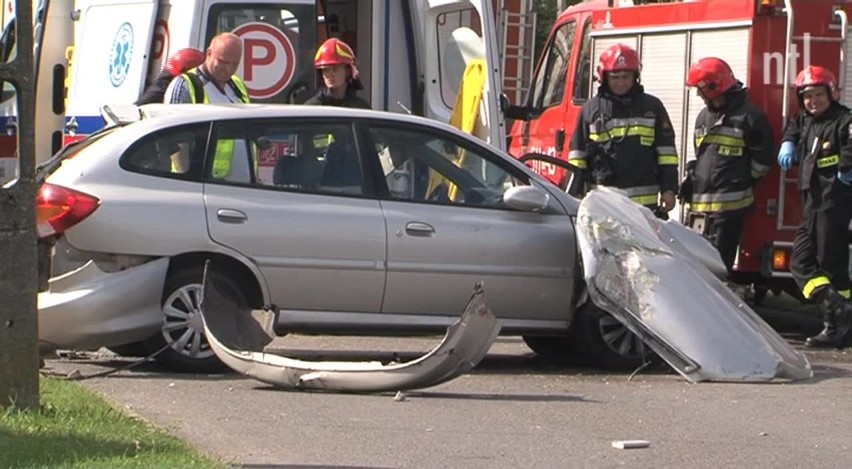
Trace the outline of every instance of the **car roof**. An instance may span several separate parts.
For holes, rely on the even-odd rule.
[[[458,130],[453,127],[435,120],[407,114],[332,106],[276,104],[149,104],[139,108],[146,120],[152,118],[166,126],[178,124],[216,120],[241,119],[288,118],[298,117],[309,118],[342,118],[346,119],[359,118],[374,118],[418,125],[426,125],[453,131]]]

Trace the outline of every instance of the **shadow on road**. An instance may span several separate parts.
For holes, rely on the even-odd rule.
[[[759,315],[795,347],[805,352],[812,363],[815,373],[814,381],[842,376],[852,376],[852,371],[831,365],[852,363],[852,348],[841,350],[810,350],[803,347],[805,338],[818,333],[822,326],[817,309],[811,305],[802,305],[790,298],[769,296],[765,306],[755,308]],[[572,356],[558,362],[542,359],[525,347],[519,338],[509,337],[500,337],[484,360],[473,370],[472,374],[491,374],[514,375],[530,374],[624,376],[626,380],[630,373],[615,373],[590,367]],[[402,362],[417,359],[429,349],[417,350],[418,346],[408,347],[391,345],[382,350],[366,350],[362,344],[359,350],[315,342],[312,346],[274,348],[271,352],[302,360],[361,361]],[[210,380],[236,380],[244,378],[225,370],[220,374],[182,374],[169,372],[152,360],[135,366],[131,372],[120,372],[121,378],[134,378],[180,380],[194,380],[200,377]],[[138,359],[96,353],[73,353],[61,360],[60,374],[68,374],[74,364],[95,366],[102,369],[119,369]],[[671,375],[676,373],[661,361],[641,370],[641,375]],[[513,398],[499,395],[495,397],[479,396],[483,398]],[[48,374],[52,362],[48,361]],[[392,350],[395,348],[406,348],[406,350]],[[530,396],[521,396],[524,400]]]

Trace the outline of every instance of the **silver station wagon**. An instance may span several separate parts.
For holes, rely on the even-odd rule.
[[[203,267],[207,259],[228,284],[231,296],[251,307],[274,305],[282,311],[275,331],[338,334],[439,334],[456,321],[475,284],[483,280],[490,308],[502,322],[502,334],[522,336],[534,352],[553,357],[573,352],[604,368],[630,368],[641,364],[642,343],[622,325],[586,300],[574,226],[579,203],[517,160],[454,128],[432,120],[399,114],[316,106],[252,105],[152,105],[122,109],[112,126],[60,152],[40,170],[45,180],[38,197],[39,230],[47,283],[39,296],[39,332],[42,350],[108,348],[127,354],[148,354],[165,349],[157,358],[176,371],[208,372],[221,366],[206,342],[198,309]]]

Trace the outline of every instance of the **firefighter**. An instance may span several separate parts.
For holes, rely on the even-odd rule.
[[[305,102],[306,105],[318,105],[370,109],[370,105],[355,93],[364,87],[360,82],[355,53],[350,46],[340,39],[330,38],[319,47],[315,55],[315,66],[322,84],[317,94]],[[347,134],[331,135],[327,136],[327,145],[324,151],[325,162],[322,180],[324,185],[340,187],[345,186],[354,186],[362,184],[362,177],[354,142]]]
[[[778,158],[781,169],[788,170],[795,164],[799,164],[798,183],[803,202],[803,215],[794,240],[790,269],[805,298],[813,300],[819,305],[824,317],[824,328],[818,335],[808,338],[804,345],[815,348],[842,347],[852,325],[852,303],[848,300],[851,286],[848,272],[849,250],[849,225],[852,214],[852,115],[850,109],[838,102],[838,91],[835,76],[826,68],[810,65],[798,74],[795,84],[800,110],[786,125]]]
[[[160,73],[153,83],[147,87],[143,94],[138,100],[136,104],[141,105],[153,103],[162,103],[168,86],[174,78],[188,71],[201,65],[205,59],[205,52],[192,48],[185,48],[179,50],[174,54],[168,57]]]
[[[705,103],[705,107],[697,116],[694,133],[695,157],[686,163],[686,177],[679,190],[680,199],[689,203],[689,210],[704,215],[703,233],[717,248],[730,275],[743,229],[744,218],[754,205],[753,187],[769,170],[775,159],[773,132],[763,111],[748,101],[748,92],[741,82],[736,79],[728,63],[718,58],[708,57],[698,61],[689,68],[686,85],[697,89],[697,93]]]
[[[356,57],[351,47],[340,39],[332,38],[325,41],[318,49],[315,56],[315,67],[318,71],[322,84],[317,94],[304,103],[310,105],[325,105],[369,109],[370,105],[363,99],[357,96],[356,92],[364,87],[359,80],[359,73],[356,63]]]
[[[634,201],[649,208],[662,218],[666,218],[669,211],[673,209],[678,185],[678,156],[674,145],[675,136],[667,111],[659,99],[645,92],[640,82],[641,65],[637,51],[625,45],[615,44],[600,55],[597,75],[600,85],[597,95],[584,105],[570,144],[569,162],[574,168],[568,192],[581,197],[587,190],[597,185],[612,186],[623,190]]]

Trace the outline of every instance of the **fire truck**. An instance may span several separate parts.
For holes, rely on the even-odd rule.
[[[693,134],[695,119],[705,103],[684,85],[689,65],[701,58],[711,56],[722,58],[730,64],[736,77],[749,88],[749,98],[765,111],[779,143],[784,123],[797,111],[798,103],[793,86],[797,72],[809,64],[825,66],[837,74],[844,102],[850,102],[852,91],[844,85],[849,65],[844,59],[850,51],[847,39],[849,3],[835,0],[747,0],[635,1],[591,0],[566,9],[557,19],[537,65],[528,99],[512,116],[517,118],[510,132],[510,153],[519,158],[532,159],[536,170],[557,184],[565,185],[570,171],[566,164],[570,138],[579,118],[582,105],[596,92],[594,72],[600,52],[618,42],[637,49],[642,61],[641,81],[647,92],[660,98],[667,108],[676,134],[682,179],[685,161],[694,155]],[[736,283],[754,286],[758,302],[767,291],[785,291],[800,296],[788,270],[792,243],[801,214],[801,202],[796,185],[796,169],[784,173],[776,164],[755,189],[755,206],[747,218],[732,277]],[[683,207],[676,207],[677,218],[687,224],[692,221]]]
[[[86,136],[105,125],[99,110],[105,104],[134,103],[144,88],[159,72],[163,62],[171,53],[187,46],[204,50],[213,35],[230,30],[244,39],[244,57],[237,74],[243,78],[254,103],[300,103],[314,94],[318,81],[312,62],[318,45],[328,37],[340,37],[355,49],[364,88],[361,93],[375,109],[414,113],[448,122],[466,63],[475,58],[484,58],[489,65],[480,114],[483,123],[474,133],[504,149],[506,129],[497,105],[503,79],[501,68],[505,64],[515,82],[509,84],[517,91],[524,69],[532,70],[532,52],[527,59],[517,52],[525,42],[531,44],[530,14],[533,0],[338,0],[33,0],[36,38],[36,159],[43,162],[63,145]],[[0,99],[0,185],[14,178],[16,169],[17,128],[15,90],[3,83]],[[0,40],[0,60],[9,61],[15,56],[14,5],[17,0],[3,0],[2,19],[5,28]],[[266,161],[260,172],[271,172],[278,157],[287,150],[285,141]]]

